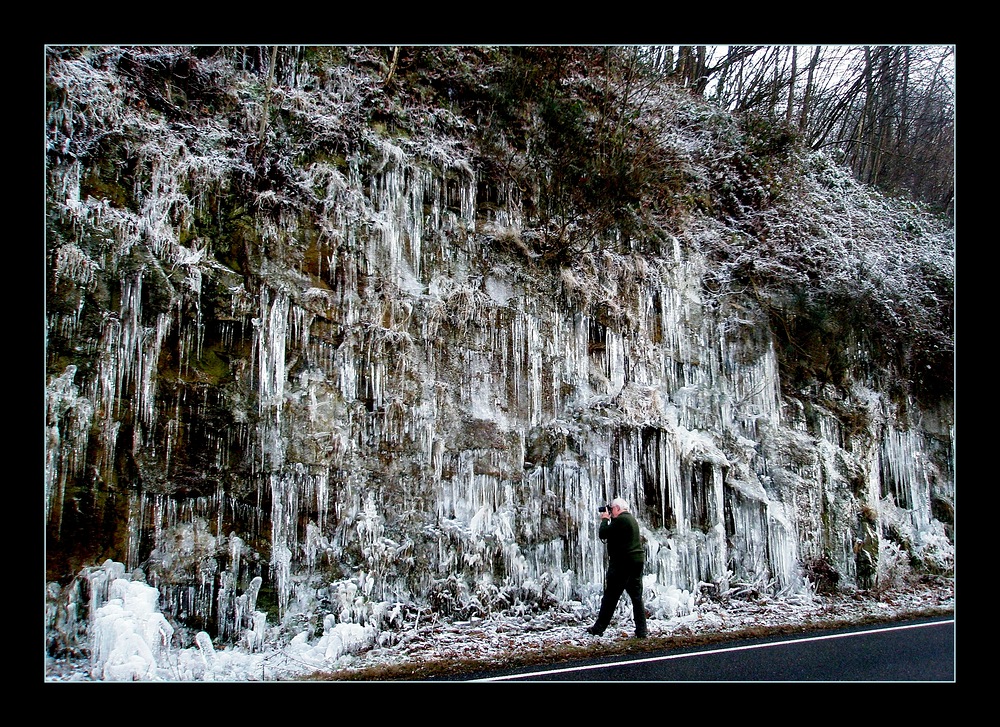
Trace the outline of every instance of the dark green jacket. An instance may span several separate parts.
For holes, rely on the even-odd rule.
[[[611,566],[644,562],[644,549],[638,523],[633,515],[628,512],[621,512],[618,516],[610,520],[602,519],[599,531],[599,537],[607,542],[607,548]]]

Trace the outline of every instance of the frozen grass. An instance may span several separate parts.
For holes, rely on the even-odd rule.
[[[807,603],[761,599],[703,603],[698,614],[664,621],[649,620],[649,637],[641,641],[633,637],[630,622],[613,624],[602,638],[591,637],[584,632],[590,621],[582,622],[567,614],[535,616],[521,620],[489,618],[428,628],[396,650],[373,650],[359,659],[357,664],[334,672],[319,672],[300,677],[308,680],[385,681],[475,678],[477,674],[499,670],[550,665],[597,656],[635,655],[653,651],[707,646],[746,638],[800,634],[827,628],[897,622],[918,617],[953,615],[954,611],[954,583],[948,579],[937,579],[914,584],[887,593],[855,592],[816,597]]]

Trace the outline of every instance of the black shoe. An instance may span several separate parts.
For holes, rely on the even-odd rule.
[[[590,627],[585,630],[588,634],[596,636],[603,636],[603,630],[599,630],[594,627]]]

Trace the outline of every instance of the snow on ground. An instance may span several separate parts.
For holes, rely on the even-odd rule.
[[[103,621],[114,625],[104,633],[113,636],[96,638],[92,659],[74,660],[45,659],[45,682],[151,681],[158,682],[276,682],[302,680],[317,672],[364,679],[368,669],[391,666],[417,666],[439,661],[479,661],[501,666],[516,658],[562,647],[590,647],[600,640],[585,633],[594,616],[578,605],[570,604],[543,614],[517,616],[503,615],[458,622],[418,621],[387,638],[357,624],[327,622],[322,636],[310,643],[304,632],[282,646],[269,649],[251,635],[242,646],[215,649],[205,634],[200,634],[194,647],[183,649],[161,648],[170,639],[161,616],[148,610],[148,600],[133,596],[135,613],[126,617],[125,598],[101,609]],[[913,585],[876,596],[864,591],[786,600],[759,598],[701,602],[694,613],[667,619],[649,619],[648,628],[651,639],[723,634],[776,626],[806,626],[821,623],[844,625],[860,621],[891,620],[903,615],[938,614],[954,608],[954,582],[946,579]],[[624,643],[633,636],[625,597],[614,621],[602,639]]]

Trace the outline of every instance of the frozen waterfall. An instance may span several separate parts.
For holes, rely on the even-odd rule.
[[[50,628],[67,649],[89,629],[99,678],[146,678],[160,646],[182,639],[198,647],[201,661],[175,667],[197,675],[215,658],[212,640],[257,650],[268,628],[283,627],[328,655],[375,642],[407,603],[455,617],[520,604],[573,603],[597,607],[606,553],[597,536],[597,507],[623,496],[642,525],[647,550],[646,591],[655,618],[694,608],[699,593],[737,588],[808,597],[813,586],[802,564],[823,557],[848,579],[868,578],[864,556],[886,547],[867,513],[875,510],[917,549],[946,561],[949,549],[933,509],[954,496],[947,426],[933,437],[860,381],[851,401],[806,407],[782,388],[774,342],[751,296],[715,296],[704,288],[706,262],[690,237],[726,232],[691,228],[669,238],[659,255],[603,249],[548,267],[518,251],[524,215],[519,190],[501,185],[480,210],[482,185],[469,159],[441,140],[390,140],[367,129],[343,158],[323,154],[282,173],[289,198],[269,188],[245,206],[230,201],[230,180],[248,174],[230,129],[208,118],[195,138],[189,125],[149,120],[128,105],[110,73],[89,69],[86,89],[114,123],[140,136],[130,160],[146,182],[128,206],[82,192],[85,172],[71,159],[49,170],[54,214],[66,230],[84,231],[52,255],[54,289],[78,303],[48,310],[48,335],[88,357],[89,367],[65,364],[46,386],[45,503],[50,539],[64,543],[98,522],[117,551],[104,565],[78,563],[68,547],[64,564],[81,568],[77,581],[52,597]],[[314,102],[292,89],[272,88],[273,102],[289,117],[334,124],[335,109],[308,107],[350,96],[353,79],[345,74]],[[80,134],[87,109],[67,91],[58,128]],[[858,427],[848,431],[836,406],[861,410]],[[261,100],[243,101],[251,117]]]

